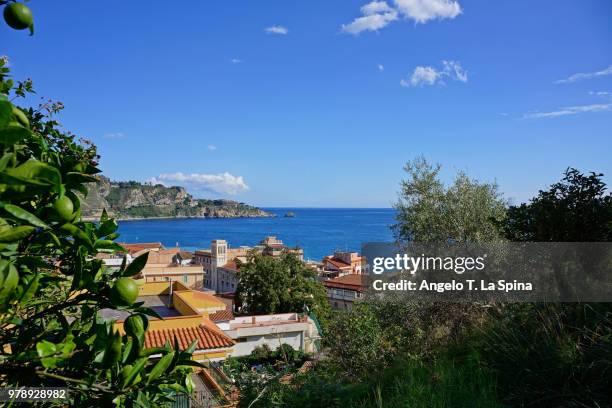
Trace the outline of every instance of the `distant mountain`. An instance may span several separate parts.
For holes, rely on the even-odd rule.
[[[112,216],[119,219],[170,218],[195,217],[226,218],[251,217],[268,217],[273,215],[253,206],[229,200],[213,200],[193,198],[183,187],[143,184],[135,181],[121,182],[112,181],[105,177],[100,177],[100,182],[89,184],[87,197],[82,202],[82,214],[84,219],[98,219],[104,208]]]

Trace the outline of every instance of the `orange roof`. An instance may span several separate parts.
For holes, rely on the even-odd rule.
[[[226,321],[234,319],[234,317],[233,312],[232,312],[230,307],[228,306],[225,310],[219,311],[216,312],[209,315],[209,319],[214,322],[222,321]]]
[[[174,346],[174,339],[176,336],[180,349],[188,348],[194,340],[199,340],[196,349],[212,349],[230,347],[234,345],[234,341],[230,338],[221,332],[217,332],[203,325],[195,327],[177,328],[168,329],[148,330],[145,334],[145,347],[163,347],[167,340],[173,348]]]
[[[336,259],[328,258],[330,259],[325,259],[325,261],[330,263],[340,269],[346,268],[350,268],[351,266],[350,264],[346,263],[343,261]]]
[[[323,282],[324,286],[332,288],[349,289],[351,290],[362,291],[364,286],[364,276],[360,274],[349,274],[336,278],[327,280]]]
[[[237,264],[235,260],[231,260],[231,261],[226,262],[226,264],[222,266],[223,268],[232,270],[237,271],[239,269]]]
[[[160,242],[156,242],[152,243],[118,243],[131,253],[136,252],[138,252],[145,249],[162,249],[163,247],[162,243]]]

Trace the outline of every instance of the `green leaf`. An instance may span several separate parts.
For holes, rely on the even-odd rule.
[[[4,171],[6,168],[9,162],[13,156],[13,153],[5,153],[0,160],[0,171]]]
[[[100,221],[99,221],[101,225],[105,223],[105,222],[109,220],[108,214],[105,208],[104,208],[100,217]]]
[[[133,276],[139,273],[143,269],[147,262],[149,253],[145,252],[132,261],[125,269],[121,275],[124,276]]]
[[[94,248],[98,250],[103,250],[101,249],[116,251],[121,251],[124,249],[122,246],[111,240],[96,240],[94,243]]]
[[[16,168],[7,170],[7,173],[11,176],[15,177],[27,182],[42,185],[49,185],[54,186],[59,190],[61,183],[61,176],[58,169],[34,159],[31,159]]]
[[[121,385],[123,389],[124,388],[132,383],[143,369],[148,361],[148,357],[142,357],[135,362],[131,370],[125,377]]]
[[[184,350],[184,353],[191,355],[196,349],[198,342],[198,340],[194,340],[186,350]]]
[[[118,229],[118,225],[116,221],[113,219],[107,219],[109,220],[103,222],[98,229],[98,235],[101,236],[106,236],[113,233]]]
[[[5,210],[12,215],[17,218],[27,222],[32,225],[43,228],[47,229],[50,227],[37,217],[29,212],[15,205],[11,204],[7,204],[3,206]]]
[[[29,137],[31,134],[30,130],[20,126],[11,125],[7,127],[0,129],[0,144],[3,144],[7,146],[13,145]]]
[[[188,359],[183,359],[185,360],[180,360],[177,365],[178,366],[190,366],[202,368],[206,368],[206,366],[202,364],[197,361]]]
[[[21,297],[20,302],[27,302],[36,293],[37,289],[38,289],[40,276],[36,275],[28,284],[24,291],[24,292]]]
[[[4,97],[4,98],[0,99],[0,128],[4,128],[12,119],[12,106],[10,102]]]
[[[60,228],[65,231],[71,234],[73,237],[82,241],[89,245],[91,247],[93,247],[91,240],[87,233],[80,229],[76,226],[73,224],[68,223],[63,225]]]
[[[46,340],[45,340],[38,342],[36,345],[37,352],[40,358],[54,355],[56,353],[57,349],[55,344]]]
[[[166,371],[170,365],[175,355],[175,351],[171,351],[160,359],[153,368],[150,372],[147,378],[147,384],[156,379]]]
[[[0,232],[0,243],[7,243],[12,242],[19,241],[23,239],[33,233],[37,228],[30,226],[19,226]]]

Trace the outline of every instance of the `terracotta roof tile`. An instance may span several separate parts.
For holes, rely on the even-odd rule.
[[[333,259],[329,258],[331,259],[326,259],[325,261],[330,263],[340,269],[346,268],[350,268],[351,266],[351,265],[343,261],[337,259]]]
[[[348,289],[362,291],[364,287],[364,275],[358,274],[349,274],[340,277],[323,281],[323,285],[326,287]]]
[[[118,243],[122,246],[130,253],[138,252],[143,250],[146,249],[162,249],[163,247],[162,243],[160,242],[156,242],[154,243]]]
[[[163,347],[167,340],[174,347],[174,338],[178,338],[179,347],[183,349],[187,348],[194,340],[198,340],[197,349],[212,349],[230,347],[234,345],[234,341],[229,337],[206,326],[205,325],[183,328],[148,330],[145,335],[145,347]]]
[[[209,315],[209,319],[214,322],[222,321],[226,321],[234,319],[234,315],[229,307],[227,309],[220,311],[218,311]]]

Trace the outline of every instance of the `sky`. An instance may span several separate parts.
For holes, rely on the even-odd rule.
[[[36,32],[33,37],[0,24],[0,55],[8,55],[15,79],[33,78],[37,94],[17,104],[36,105],[44,98],[62,101],[66,107],[59,117],[64,128],[93,141],[98,146],[103,174],[115,180],[151,181],[184,186],[198,198],[227,198],[265,207],[388,207],[396,201],[404,163],[421,155],[443,166],[442,177],[448,184],[459,169],[482,181],[495,181],[509,202],[520,203],[561,178],[566,167],[606,173],[605,181],[612,184],[612,2],[605,0],[478,1],[474,0],[305,1],[267,0],[234,2],[187,0],[180,2],[31,0]]]

